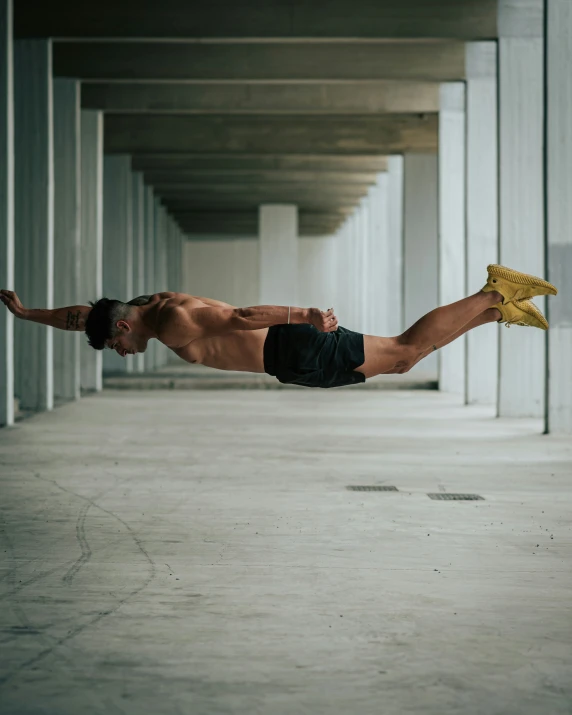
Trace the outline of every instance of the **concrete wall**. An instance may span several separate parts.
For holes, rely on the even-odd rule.
[[[298,259],[297,253],[298,247],[298,211],[296,206],[288,205],[261,205],[259,211],[259,278],[260,294],[258,302],[262,304],[281,305],[298,305],[297,281]]]
[[[408,327],[429,311],[438,306],[438,250],[437,217],[438,198],[437,194],[438,176],[437,154],[406,154],[404,158],[404,252],[403,256],[404,276],[404,326]],[[437,376],[438,371],[438,353],[426,358],[412,369]]]
[[[14,127],[12,18],[12,0],[1,0],[0,5],[0,285],[8,289],[14,290]],[[14,422],[14,319],[9,311],[0,306],[0,425],[9,425]]]
[[[183,278],[184,292],[194,295],[216,299],[241,307],[246,307],[259,304],[259,247],[257,238],[224,239],[214,240],[208,236],[203,240],[186,241],[183,250],[184,274]]]
[[[316,307],[323,310],[332,307],[337,310],[337,297],[336,274],[337,264],[336,239],[333,235],[329,237],[299,237],[298,242],[298,302],[300,307]]]

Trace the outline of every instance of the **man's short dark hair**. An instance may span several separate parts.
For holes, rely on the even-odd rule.
[[[90,302],[92,308],[86,320],[85,331],[90,346],[97,350],[103,350],[105,346],[105,342],[114,337],[117,333],[116,323],[120,320],[125,319],[131,310],[128,304],[118,300],[110,299],[104,297],[94,303]]]

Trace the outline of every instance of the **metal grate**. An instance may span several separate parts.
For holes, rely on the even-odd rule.
[[[389,486],[367,485],[358,485],[356,486],[348,486],[347,489],[353,491],[361,491],[359,492],[365,491],[369,492],[370,491],[390,491],[395,492],[399,490],[394,486]]]
[[[485,500],[482,496],[475,494],[469,494],[447,493],[429,493],[428,497],[435,500],[455,500],[459,501],[464,500]]]

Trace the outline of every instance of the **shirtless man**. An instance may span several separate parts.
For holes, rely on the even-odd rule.
[[[90,306],[74,306],[51,310],[24,308],[14,291],[0,290],[0,299],[16,317],[65,330],[85,331],[91,346],[96,349],[110,348],[123,357],[145,351],[150,339],[157,339],[184,360],[220,369],[272,374],[281,382],[313,387],[334,387],[358,383],[379,374],[404,373],[429,354],[474,328],[493,321],[548,329],[548,322],[529,298],[538,295],[556,295],[556,288],[544,280],[497,265],[490,265],[485,287],[476,294],[428,313],[402,334],[395,337],[381,337],[362,334],[340,327],[332,309],[325,311],[287,306],[260,306],[240,309],[223,302],[179,293],[166,292],[137,298],[127,303],[103,298]]]

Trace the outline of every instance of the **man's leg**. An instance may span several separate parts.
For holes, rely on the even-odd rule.
[[[411,367],[435,351],[445,346],[463,335],[467,332],[479,326],[493,322],[498,322],[501,317],[500,311],[496,308],[489,308],[475,318],[458,331],[444,340],[436,343],[419,355]]]
[[[373,336],[364,336],[365,363],[356,369],[368,378],[378,374],[397,373],[405,372],[434,349],[433,346],[442,347],[472,328],[501,317],[499,311],[494,308],[481,323],[476,319],[502,300],[502,296],[495,291],[481,292],[446,306],[438,308],[425,315],[401,335],[394,338],[381,338]]]

